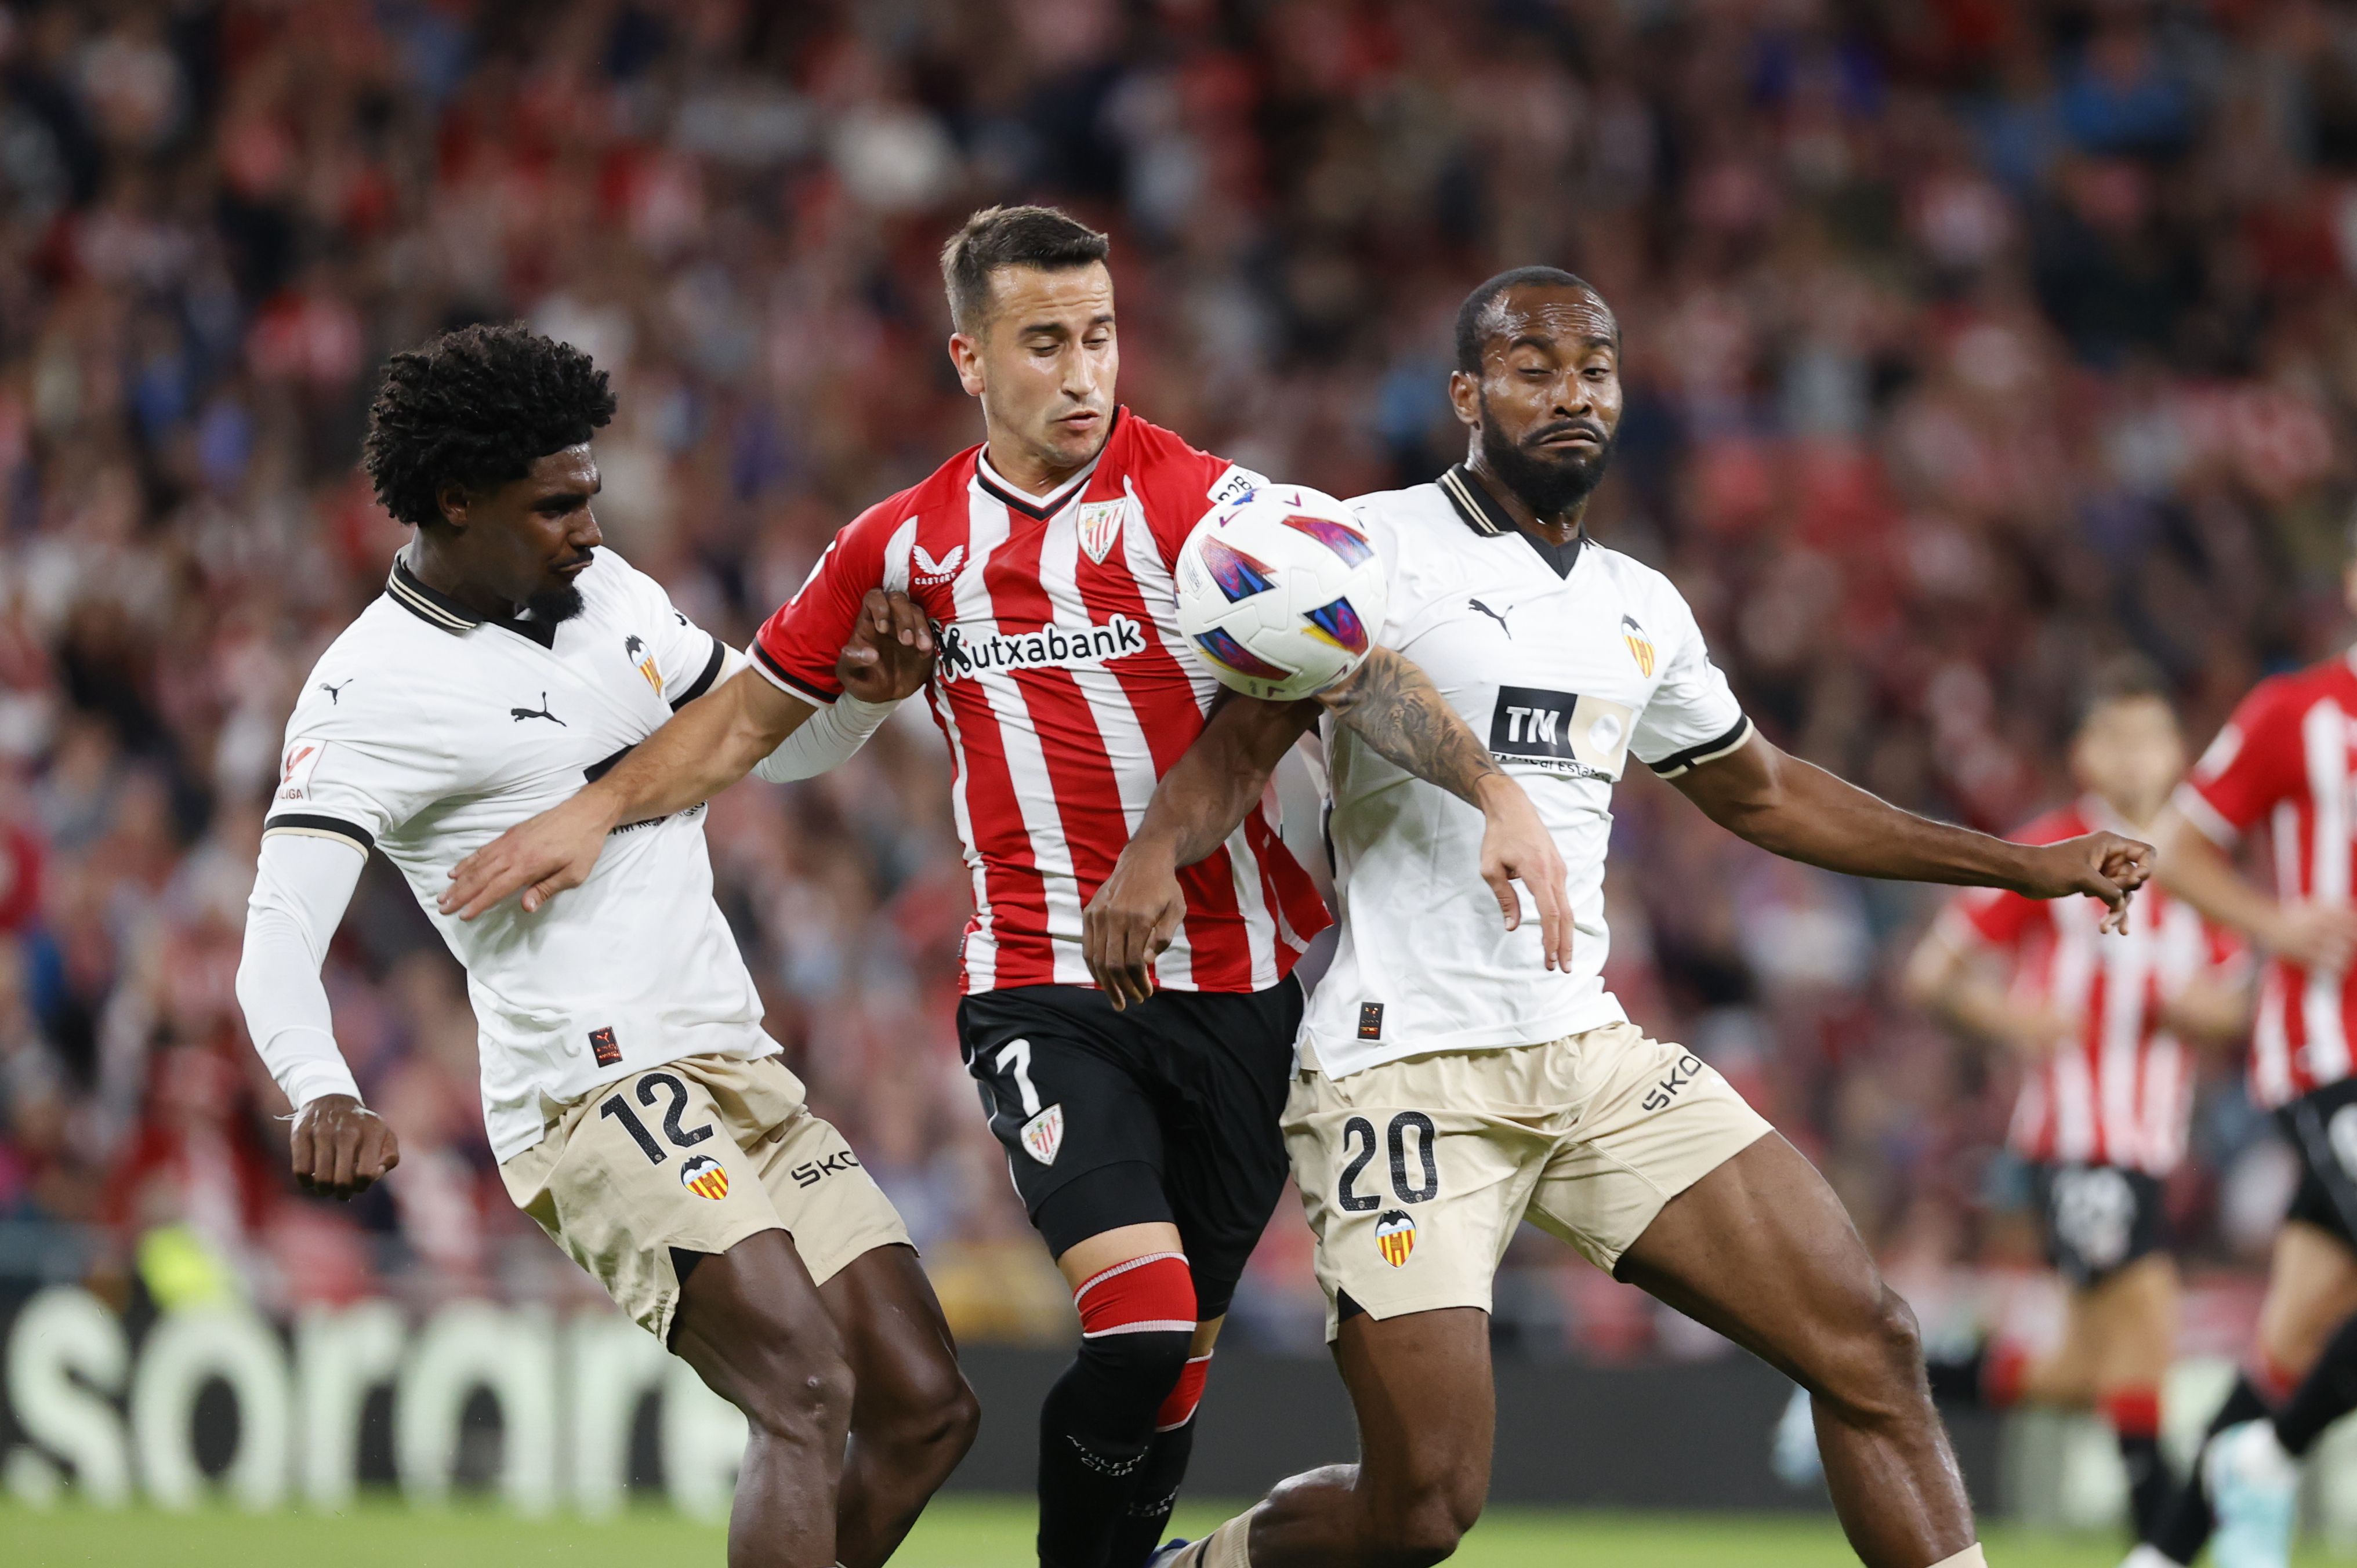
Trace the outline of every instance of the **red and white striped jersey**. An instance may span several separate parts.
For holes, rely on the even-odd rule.
[[[2080,1020],[2078,1035],[2027,1071],[2008,1139],[2028,1158],[2060,1163],[2109,1165],[2165,1176],[2185,1155],[2195,1069],[2191,1051],[2163,1026],[2161,1004],[2199,977],[2232,984],[2247,961],[2242,943],[2186,904],[2148,885],[2136,897],[2127,933],[2102,933],[2103,904],[2086,897],[2038,900],[2001,889],[1974,889],[1956,899],[1943,918],[1945,930],[1961,945],[1993,950],[2009,961],[2015,1000]],[[2013,835],[2021,843],[2050,843],[2099,831],[2126,832],[2098,801],[2083,801],[2043,816]]]
[[[2222,846],[2231,848],[2246,831],[2264,820],[2270,826],[2278,897],[2346,907],[2352,900],[2357,746],[2357,655],[2342,655],[2297,672],[2263,681],[2242,701],[2174,799],[2181,814]],[[2357,1004],[2357,975],[2305,970],[2276,958],[2266,966],[2253,1042],[2251,1085],[2255,1099],[2270,1109],[2351,1076],[2352,1066],[2349,1020]]]
[[[1123,410],[1095,463],[1050,497],[1029,497],[994,474],[981,446],[959,454],[923,482],[873,507],[840,532],[803,587],[763,626],[755,643],[756,667],[802,699],[828,704],[841,693],[834,668],[865,593],[879,586],[905,591],[931,616],[942,650],[926,695],[953,756],[953,814],[963,843],[976,907],[963,944],[964,990],[973,993],[1038,983],[1092,984],[1082,953],[1082,911],[1115,863],[1160,779],[1199,734],[1217,687],[1179,632],[1172,566],[1182,542],[1210,509],[1265,481]],[[1276,984],[1330,918],[1312,882],[1283,843],[1273,789],[1219,853],[1180,873],[1187,918],[1156,971],[1161,986],[1178,991],[1251,992]]]

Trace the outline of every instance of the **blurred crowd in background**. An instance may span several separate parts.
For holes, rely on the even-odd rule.
[[[507,1203],[484,1147],[462,978],[394,875],[375,865],[327,965],[341,1044],[405,1152],[398,1176],[349,1210],[297,1197],[283,1173],[282,1101],[253,1057],[231,992],[260,818],[296,687],[322,646],[371,597],[403,541],[354,466],[381,359],[465,321],[521,318],[587,349],[615,376],[622,412],[597,444],[607,540],[739,645],[855,512],[980,437],[949,368],[935,252],[956,220],[996,199],[1053,199],[1113,232],[1128,404],[1254,469],[1345,495],[1432,478],[1462,450],[1443,392],[1456,302],[1503,265],[1565,263],[1597,283],[1621,318],[1630,411],[1594,532],[1676,578],[1750,712],[1774,739],[1910,808],[2000,831],[2069,796],[2061,764],[2077,677],[2106,652],[2140,649],[2175,679],[2195,746],[2257,676],[2335,650],[2357,392],[2357,12],[2311,0],[86,0],[0,10],[0,1271],[66,1268],[165,1300],[246,1289],[274,1305],[382,1292],[592,1291]],[[2034,1265],[2018,1173],[1999,1152],[2014,1070],[1903,1007],[1893,977],[1935,894],[1835,879],[1749,851],[1643,777],[1622,787],[1612,885],[1613,982],[1636,1018],[1717,1063],[1827,1171],[1903,1284]],[[965,1334],[1060,1333],[1061,1293],[1017,1209],[953,1048],[955,943],[967,910],[938,738],[914,707],[838,775],[791,789],[739,785],[710,817],[723,900],[769,1001],[770,1028],[908,1215]],[[2171,1205],[2195,1268],[2231,1282],[2262,1253],[2289,1177],[2222,1057]],[[1501,1286],[1501,1328],[1539,1349],[1611,1357],[1677,1348],[1679,1329],[1560,1251],[1539,1248]],[[1306,1228],[1282,1208],[1237,1316],[1264,1342],[1316,1342]]]

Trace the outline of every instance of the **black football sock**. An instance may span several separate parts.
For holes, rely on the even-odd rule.
[[[1193,1444],[1195,1425],[1191,1421],[1170,1431],[1157,1433],[1136,1474],[1129,1505],[1115,1526],[1106,1561],[1107,1568],[1140,1568],[1161,1544],[1183,1480]]]
[[[2329,1426],[2357,1407],[2357,1316],[2340,1326],[2316,1363],[2273,1419],[2276,1432],[2285,1449],[2295,1456],[2303,1456]]]
[[[2266,1416],[2269,1408],[2249,1375],[2239,1376],[2228,1396],[2210,1423],[2186,1478],[2161,1511],[2158,1525],[2143,1538],[2173,1563],[2190,1565],[2203,1549],[2216,1525],[2202,1474],[2202,1460],[2211,1441],[2227,1428]]]
[[[2173,1491],[2160,1451],[2161,1399],[2157,1386],[2134,1386],[2111,1389],[2098,1398],[2097,1408],[2113,1430],[2129,1485],[2131,1516],[2136,1540],[2144,1541],[2157,1529]]]
[[[2115,1438],[2128,1479],[2131,1523],[2137,1541],[2150,1541],[2158,1530],[2176,1492],[2156,1435],[2121,1433]]]
[[[1114,1531],[1127,1511],[1153,1444],[1156,1412],[1186,1365],[1190,1332],[1135,1332],[1084,1343],[1075,1361],[1051,1390],[1041,1409],[1038,1553],[1042,1568],[1106,1568]]]
[[[1168,1252],[1136,1257],[1104,1269],[1081,1284],[1073,1294],[1082,1335],[1078,1356],[1042,1402],[1039,1439],[1038,1556],[1042,1568],[1105,1568],[1116,1528],[1128,1510],[1158,1427],[1164,1404],[1188,1373],[1197,1314],[1196,1288],[1185,1256]]]

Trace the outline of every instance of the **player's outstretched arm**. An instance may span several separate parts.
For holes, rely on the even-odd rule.
[[[330,1005],[318,973],[329,940],[347,908],[366,855],[350,840],[303,832],[266,834],[261,846],[235,989],[257,1052],[296,1111],[290,1132],[291,1172],[305,1190],[346,1199],[366,1189],[399,1164],[398,1142],[389,1125],[361,1103],[356,1083],[332,1036]]]
[[[1691,769],[1673,781],[1712,820],[1751,843],[1796,861],[1850,875],[1952,885],[2001,887],[2038,899],[2083,893],[2109,905],[2104,929],[2126,930],[2129,896],[2149,876],[2154,855],[2151,845],[2104,832],[2047,845],[2023,845],[1909,813],[1775,746],[1756,732],[1738,749]]]
[[[557,893],[580,885],[594,868],[608,833],[623,824],[665,816],[702,802],[743,777],[811,718],[817,709],[748,668],[686,706],[605,775],[563,803],[510,829],[455,866],[437,907],[469,921],[519,891],[525,912],[535,912]],[[920,687],[931,666],[932,644],[922,619],[904,596],[877,590],[868,594],[836,671],[847,693],[870,702],[898,701]]]
[[[1195,741],[1160,780],[1136,831],[1083,913],[1083,952],[1093,978],[1118,1010],[1152,994],[1154,962],[1169,945],[1184,915],[1185,901],[1175,873],[1213,853],[1246,817],[1286,751],[1318,719],[1317,702],[1267,703],[1223,692]]]
[[[2213,841],[2172,806],[2165,810],[2154,831],[2158,852],[2156,874],[2161,886],[2218,924],[2234,929],[2299,967],[2345,971],[2357,949],[2357,911],[2312,902],[2277,900],[2250,885]]]
[[[1480,873],[1497,897],[1507,929],[1519,929],[1522,904],[1512,884],[1519,881],[1528,889],[1540,917],[1546,968],[1569,968],[1574,925],[1564,862],[1535,806],[1418,666],[1393,650],[1377,647],[1348,679],[1316,698],[1378,754],[1421,779],[1437,785],[1479,808],[1486,818]]]

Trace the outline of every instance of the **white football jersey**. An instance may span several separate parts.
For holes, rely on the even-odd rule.
[[[1478,809],[1392,765],[1329,717],[1323,721],[1329,824],[1340,927],[1338,953],[1309,1003],[1303,1033],[1323,1071],[1336,1077],[1411,1055],[1538,1044],[1626,1017],[1601,979],[1609,944],[1602,897],[1612,789],[1631,753],[1665,778],[1736,749],[1751,732],[1682,596],[1662,574],[1589,541],[1553,553],[1524,533],[1460,467],[1436,483],[1361,497],[1351,504],[1390,570],[1389,617],[1376,640],[1415,661],[1531,797],[1566,862],[1577,929],[1570,970],[1546,971],[1540,926],[1526,892],[1523,927],[1510,933],[1479,868],[1483,821]]]
[[[386,591],[326,650],[295,708],[265,832],[320,834],[382,850],[398,868],[469,977],[489,1141],[502,1162],[539,1141],[550,1102],[572,1100],[605,1082],[692,1054],[756,1057],[777,1049],[761,1029],[762,1004],[713,893],[701,807],[617,830],[587,881],[529,916],[512,897],[470,923],[438,914],[436,902],[458,861],[507,829],[573,795],[743,660],[674,609],[662,587],[605,548],[576,580],[585,609],[564,623],[487,621],[423,583],[397,558]]]

